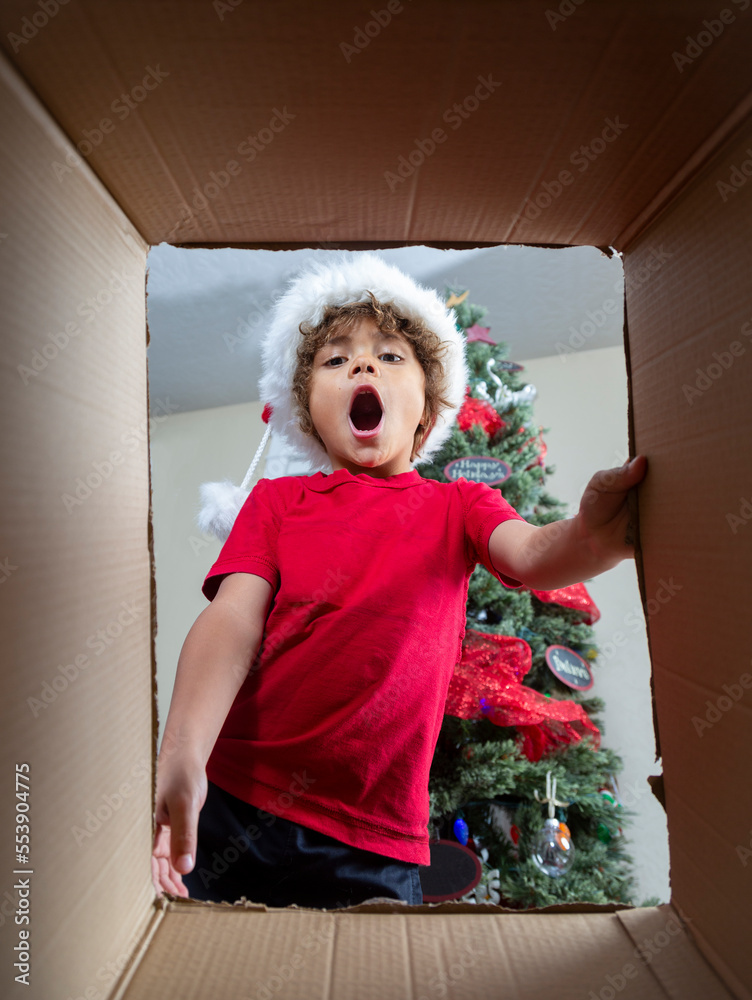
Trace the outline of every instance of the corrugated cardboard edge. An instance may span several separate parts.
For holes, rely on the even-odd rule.
[[[655,907],[635,908],[630,914],[618,914],[617,918],[635,946],[635,955],[642,948],[647,950],[646,965],[667,997],[684,1000],[683,986],[690,981],[706,1000],[749,1000],[750,994],[712,949],[701,947],[698,933],[688,926],[692,921],[672,904],[661,904]],[[675,934],[685,937],[681,950],[666,946],[658,939],[661,934],[670,940]],[[666,930],[673,924],[679,929],[675,932]]]
[[[725,961],[698,930],[692,928],[687,931],[696,949],[702,955],[712,968],[714,974],[718,979],[722,980],[737,1000],[752,1000],[752,990],[738,978]],[[672,908],[685,926],[691,921],[678,904],[672,902]]]
[[[146,363],[146,401],[148,434],[147,439],[149,498],[148,515],[148,542],[150,573],[150,606],[151,624],[150,655],[151,659],[150,672],[152,711],[152,737],[151,744],[152,766],[152,796],[151,800],[152,842],[156,834],[156,822],[155,817],[159,731],[160,727],[159,716],[156,648],[157,620],[156,568],[154,544],[153,489],[151,458],[150,401],[148,351],[150,336],[148,317],[148,251],[145,272],[146,325],[145,332],[147,350]]]
[[[167,907],[166,901],[162,898],[156,898],[155,903],[155,908],[142,936],[133,950],[125,967],[108,1000],[121,1000],[127,990],[135,972],[149,949],[156,932],[164,917]]]
[[[635,565],[642,607],[645,613],[646,629],[650,662],[654,662],[651,645],[649,623],[651,618],[647,612],[647,597],[645,585],[645,576],[640,535],[639,502],[639,490],[634,490],[628,496],[628,500],[635,555]],[[628,451],[630,457],[634,457],[636,453],[634,421],[633,386],[629,334],[628,309],[625,280],[623,311],[623,341],[627,380],[627,401]],[[650,678],[651,702],[655,740],[655,762],[661,758],[659,723],[656,706],[652,667]],[[666,812],[665,792],[663,784],[663,774],[647,777],[651,790]]]

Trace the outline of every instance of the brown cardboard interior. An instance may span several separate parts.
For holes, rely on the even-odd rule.
[[[749,352],[749,150],[748,19],[741,10],[681,70],[672,57],[721,15],[710,3],[576,5],[552,25],[544,4],[408,4],[348,61],[342,47],[371,16],[341,2],[314,9],[298,3],[12,2],[2,10],[3,231],[5,327],[3,393],[7,536],[2,616],[8,651],[2,737],[7,775],[19,761],[30,763],[32,986],[28,993],[6,973],[11,996],[247,996],[249,973],[265,982],[293,961],[300,937],[314,936],[289,978],[266,986],[274,996],[490,996],[492,990],[543,996],[552,985],[564,996],[749,997],[752,981],[749,938],[750,696],[742,684],[750,656],[743,585],[750,561],[747,469],[750,416],[740,344]],[[164,240],[202,245],[472,245],[509,242],[610,245],[625,254],[632,449],[648,455],[652,469],[639,497],[639,572],[648,621],[672,865],[672,904],[650,909],[581,906],[554,912],[510,913],[495,907],[373,905],[332,912],[213,906],[155,899],[149,869],[156,722],[152,667],[144,266],[148,245]],[[14,854],[5,849],[3,968],[18,960],[20,891]],[[203,190],[247,136],[267,126],[271,138],[226,186]],[[626,125],[580,173],[570,156],[620,117]],[[447,137],[409,173],[415,143],[442,126]],[[108,132],[98,127],[122,92],[136,107]],[[504,83],[469,110],[479,76]],[[456,135],[444,114],[456,101],[467,111]],[[278,132],[268,126],[275,110],[297,116]],[[634,948],[649,936],[653,958],[639,961]],[[556,180],[564,168],[574,176],[557,195]],[[204,192],[206,207],[193,206],[194,188]],[[402,158],[406,178],[390,180]],[[13,827],[15,799],[4,819]]]

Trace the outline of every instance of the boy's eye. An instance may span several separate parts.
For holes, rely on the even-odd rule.
[[[324,366],[336,367],[346,362],[346,359],[342,356],[334,356],[325,360],[324,362]],[[393,352],[383,352],[379,357],[390,363],[398,362],[404,359],[402,358],[403,357]]]

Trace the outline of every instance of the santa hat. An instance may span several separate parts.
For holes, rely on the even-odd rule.
[[[262,375],[259,381],[260,398],[265,402],[264,414],[267,430],[241,487],[237,487],[228,481],[202,484],[202,508],[197,518],[200,529],[226,540],[238,512],[247,498],[253,473],[272,431],[285,441],[288,447],[310,463],[314,471],[331,472],[331,465],[321,442],[300,430],[292,383],[297,364],[297,349],[302,337],[298,326],[304,322],[316,327],[322,320],[327,307],[370,301],[368,291],[381,303],[390,304],[404,318],[422,322],[448,345],[441,361],[447,377],[449,406],[441,411],[415,459],[415,464],[425,462],[440,449],[451,433],[452,425],[462,405],[469,376],[465,356],[465,338],[457,327],[454,313],[433,289],[420,285],[402,271],[373,253],[343,251],[334,257],[314,258],[290,280],[284,293],[276,301],[262,344]]]

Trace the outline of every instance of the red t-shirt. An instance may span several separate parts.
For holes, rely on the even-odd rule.
[[[226,718],[207,764],[207,778],[239,799],[362,849],[422,865],[430,864],[428,777],[453,670],[461,655],[469,575],[479,561],[509,588],[522,584],[496,572],[488,554],[488,539],[496,525],[510,518],[523,519],[495,488],[462,479],[449,484],[423,479],[416,470],[382,479],[341,469],[331,474],[260,480],[252,490],[201,590],[211,601],[224,575],[234,572],[257,574],[271,583],[274,594],[260,650]]]

